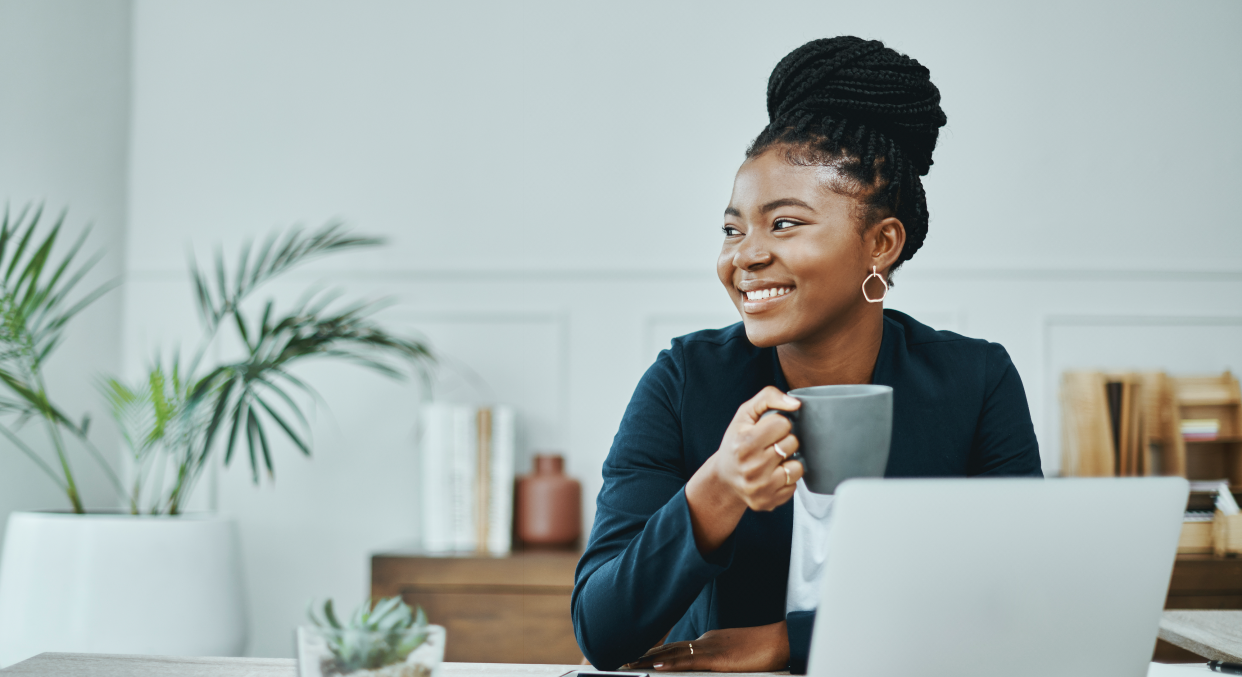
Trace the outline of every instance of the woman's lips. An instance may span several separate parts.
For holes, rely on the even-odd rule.
[[[776,287],[740,292],[742,308],[745,313],[758,313],[771,309],[784,301],[795,291],[795,287]]]

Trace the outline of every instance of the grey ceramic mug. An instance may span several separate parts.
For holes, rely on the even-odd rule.
[[[780,412],[792,420],[794,434],[799,442],[799,453],[796,458],[804,464],[806,485],[813,493],[832,494],[840,483],[850,478],[883,477],[889,456],[892,424],[892,387],[878,385],[831,385],[796,389],[787,393],[803,403],[796,412]]]

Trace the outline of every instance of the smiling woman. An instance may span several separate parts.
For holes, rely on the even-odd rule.
[[[840,37],[809,42],[777,64],[768,85],[769,123],[748,150],[725,211],[717,274],[743,320],[734,326],[682,336],[652,364],[635,391],[603,468],[604,479],[590,540],[577,569],[572,608],[579,646],[595,666],[609,670],[623,664],[657,670],[804,671],[815,612],[814,581],[791,573],[791,551],[822,563],[822,523],[808,517],[807,504],[827,508],[831,499],[806,490],[788,418],[761,414],[800,407],[784,390],[818,385],[874,383],[893,387],[893,428],[886,477],[1041,476],[1039,455],[1021,380],[1002,346],[930,328],[882,305],[894,271],[920,248],[928,232],[927,203],[921,180],[930,168],[939,130],[947,121],[926,67],[876,41]]]

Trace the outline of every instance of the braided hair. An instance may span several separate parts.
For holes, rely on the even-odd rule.
[[[769,122],[745,153],[750,159],[774,148],[783,149],[785,159],[793,165],[832,166],[845,181],[834,181],[833,189],[859,198],[864,228],[890,215],[899,219],[905,227],[906,241],[889,274],[921,248],[928,230],[928,209],[921,179],[929,170],[939,130],[948,120],[940,105],[940,94],[925,66],[877,41],[848,36],[814,40],[792,51],[777,64],[769,79],[767,94]]]

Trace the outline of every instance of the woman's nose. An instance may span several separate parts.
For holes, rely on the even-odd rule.
[[[747,238],[741,244],[735,254],[733,263],[735,267],[744,270],[755,270],[770,264],[772,260],[771,252],[759,241],[752,238]]]

